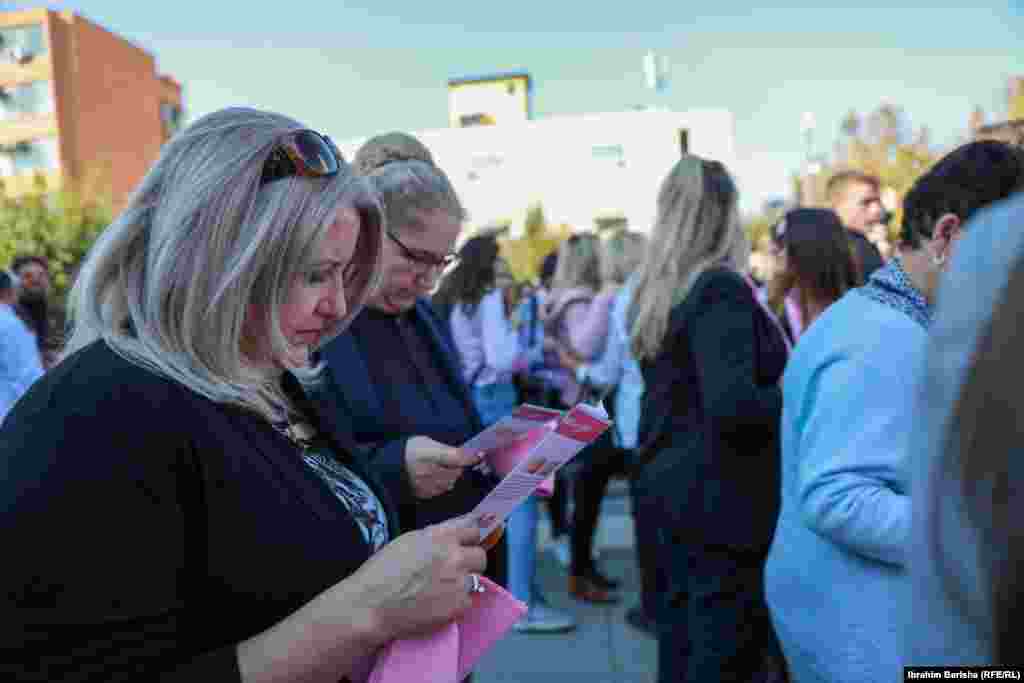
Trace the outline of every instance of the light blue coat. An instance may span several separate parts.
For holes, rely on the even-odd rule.
[[[765,569],[766,600],[794,682],[827,681],[831,683],[902,680],[901,651],[910,512],[906,439],[917,423],[912,396],[926,334],[924,327],[905,314],[854,290],[823,313],[801,337],[784,374],[782,428],[782,499],[780,515]]]
[[[10,304],[0,304],[0,423],[19,399],[44,372],[35,336],[17,315]]]

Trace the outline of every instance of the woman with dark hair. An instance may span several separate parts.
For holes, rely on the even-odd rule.
[[[911,591],[906,612],[904,666],[1021,665],[1022,656],[1017,648],[1024,593],[1021,568],[1024,557],[1024,509],[1018,492],[1024,480],[1019,450],[1024,434],[1024,404],[1020,400],[1019,350],[1024,342],[1024,230],[1024,193],[975,218],[941,288],[917,404],[919,420],[911,451],[913,500],[908,567]]]
[[[510,319],[514,305],[508,265],[500,256],[496,236],[485,235],[470,238],[459,252],[459,264],[446,278],[433,300],[436,307],[450,311],[450,324],[455,346],[461,358],[464,380],[471,390],[475,405],[484,425],[491,425],[512,412],[519,401],[513,375],[529,366],[531,357],[539,363],[543,354],[543,337],[537,338],[533,348],[524,345]],[[575,626],[572,618],[548,607],[534,585],[536,557],[537,502],[532,496],[514,511],[508,522],[508,586],[513,595],[529,605],[529,611],[515,627],[521,632],[552,632],[568,630]]]
[[[500,255],[496,237],[491,234],[470,238],[460,250],[458,264],[444,280],[432,301],[436,308],[449,312],[453,339],[462,362],[463,376],[472,391],[475,404],[485,426],[492,424],[511,413],[517,404],[517,395],[512,376],[526,366],[525,349],[521,348],[517,333],[510,322],[514,291],[508,284],[512,280],[507,262]]]
[[[862,276],[845,230],[834,211],[828,209],[814,208],[800,208],[788,212],[772,230],[772,238],[777,250],[779,269],[767,287],[767,304],[779,313],[791,341],[795,342],[802,332],[827,308],[849,290],[862,284]]]

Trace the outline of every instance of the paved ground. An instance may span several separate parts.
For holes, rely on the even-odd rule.
[[[597,540],[601,566],[607,575],[623,578],[622,601],[618,605],[603,607],[589,605],[569,598],[566,592],[566,572],[548,552],[539,553],[538,579],[549,601],[556,608],[568,610],[576,616],[580,626],[569,634],[524,635],[511,632],[486,655],[476,669],[473,683],[555,683],[655,683],[656,647],[654,640],[630,627],[624,620],[625,611],[637,603],[639,585],[633,548],[633,529],[624,485],[615,482],[605,500]],[[542,543],[548,538],[546,519],[540,533]]]

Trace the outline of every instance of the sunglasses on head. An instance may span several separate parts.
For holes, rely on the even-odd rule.
[[[306,177],[325,177],[335,175],[342,165],[342,155],[330,138],[312,130],[303,129],[286,133],[279,141],[264,164],[259,186],[284,178],[293,176]]]

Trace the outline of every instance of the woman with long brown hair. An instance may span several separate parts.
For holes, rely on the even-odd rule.
[[[776,247],[779,269],[767,287],[767,300],[771,308],[779,313],[787,332],[794,343],[800,335],[822,312],[850,289],[863,283],[863,279],[845,230],[834,211],[828,209],[814,208],[799,208],[788,212],[772,230],[772,239]]]

